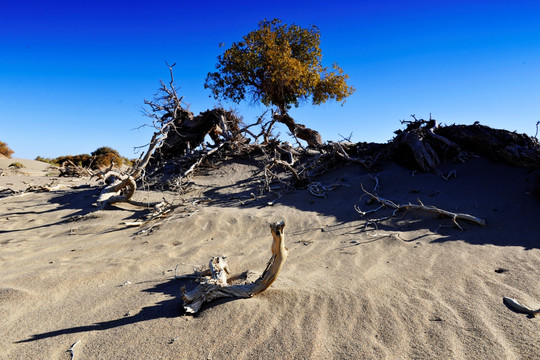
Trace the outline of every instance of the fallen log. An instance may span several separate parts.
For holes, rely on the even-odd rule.
[[[272,255],[263,274],[254,282],[246,284],[230,284],[231,280],[236,277],[226,278],[230,273],[226,258],[222,256],[212,258],[209,264],[210,277],[201,275],[198,286],[193,290],[188,292],[185,287],[182,287],[182,297],[184,310],[188,313],[197,313],[200,309],[203,303],[226,297],[249,298],[257,294],[266,290],[276,280],[288,254],[288,249],[285,247],[283,230],[285,225],[284,221],[270,225],[273,240],[271,248]],[[208,274],[208,272],[204,272],[201,274]]]

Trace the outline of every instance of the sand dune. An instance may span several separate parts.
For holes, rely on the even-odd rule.
[[[453,226],[451,220],[420,212],[407,213],[378,222],[377,229],[353,209],[354,204],[369,208],[359,184],[371,189],[374,180],[362,169],[353,165],[327,174],[320,182],[344,184],[319,199],[305,190],[298,190],[279,198],[273,206],[248,198],[254,190],[249,164],[231,163],[213,172],[193,178],[195,191],[183,196],[187,206],[178,208],[169,220],[153,231],[137,234],[142,229],[126,227],[123,223],[143,215],[140,210],[129,208],[97,211],[93,206],[100,189],[86,179],[59,179],[72,189],[0,198],[0,279],[1,357],[7,359],[69,359],[72,344],[77,359],[536,359],[540,353],[539,319],[510,311],[502,302],[503,296],[511,296],[533,308],[540,308],[540,222],[540,202],[529,194],[537,173],[479,159],[462,164],[447,164],[445,171],[456,170],[457,177],[447,181],[433,174],[414,173],[389,163],[377,175],[380,180],[379,196],[401,203],[420,201],[451,211],[464,212],[486,219],[486,227],[461,222],[464,232]],[[174,267],[182,274],[192,273],[194,265],[206,265],[212,256],[227,255],[233,272],[263,271],[270,254],[271,235],[267,223],[286,220],[285,236],[290,253],[278,280],[267,291],[251,299],[218,301],[204,306],[197,316],[181,316],[181,285],[195,286],[186,280],[174,280]],[[25,187],[20,182],[50,181],[44,166],[39,174],[10,174],[0,177],[0,188]],[[180,202],[179,193],[141,193],[140,195]],[[373,220],[392,214],[384,209],[366,217]],[[214,200],[192,205],[194,198]]]

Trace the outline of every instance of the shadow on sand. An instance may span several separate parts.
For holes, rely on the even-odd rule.
[[[191,290],[196,286],[196,282],[190,279],[172,279],[166,282],[158,284],[153,287],[141,291],[168,295],[172,298],[156,303],[155,305],[142,308],[140,312],[131,316],[125,316],[121,318],[92,324],[61,329],[43,333],[35,334],[26,339],[15,342],[18,343],[25,343],[58,336],[62,335],[94,331],[101,331],[156,319],[165,318],[174,318],[183,315],[196,317],[207,309],[235,300],[234,298],[226,298],[217,300],[210,303],[205,303],[196,315],[186,314],[182,306],[182,300],[179,300],[180,288],[185,285],[187,290]]]
[[[277,200],[271,196],[255,198],[250,194],[257,194],[260,184],[254,179],[245,180],[236,184],[210,188],[203,193],[206,198],[213,199],[212,205],[223,207],[237,206],[256,209],[268,206],[269,201],[313,214],[334,217],[339,224],[359,223],[362,228],[367,220],[391,216],[386,220],[377,222],[379,229],[392,232],[403,232],[427,229],[441,236],[434,242],[456,241],[460,240],[474,245],[521,246],[527,249],[540,248],[538,217],[540,213],[540,202],[531,195],[535,172],[522,168],[513,167],[478,157],[463,164],[446,164],[446,171],[456,171],[457,176],[446,180],[437,174],[412,172],[396,164],[388,163],[379,172],[370,174],[358,165],[350,165],[335,169],[315,180],[325,185],[336,184],[342,185],[327,193],[325,198],[310,195],[307,189],[301,188],[290,191]],[[371,191],[375,174],[380,182],[377,195],[399,204],[416,203],[419,199],[425,204],[458,213],[466,213],[486,220],[488,224],[484,227],[458,221],[466,229],[462,231],[453,226],[451,219],[438,217],[434,214],[420,211],[401,213],[392,218],[392,212],[384,209],[363,217],[353,209],[356,203],[365,211],[378,206],[366,204],[369,197],[362,191],[361,184]]]

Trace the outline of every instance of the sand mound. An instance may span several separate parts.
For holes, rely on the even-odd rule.
[[[5,158],[0,158],[0,169],[9,169],[9,166],[14,163],[20,163],[24,166],[23,169],[27,171],[31,171],[35,172],[46,171],[51,165],[44,162],[33,160],[14,158],[9,159]]]
[[[364,218],[354,211],[353,205],[369,208],[359,184],[371,189],[374,181],[363,169],[352,165],[335,171],[318,180],[325,184],[343,183],[324,198],[316,198],[303,189],[283,196],[271,207],[264,201],[250,201],[252,168],[248,165],[231,163],[206,175],[193,177],[194,190],[183,196],[186,206],[177,208],[159,228],[128,228],[122,222],[136,220],[144,212],[130,208],[97,211],[93,206],[100,189],[93,186],[0,198],[0,304],[2,357],[8,359],[71,358],[67,351],[76,341],[75,358],[110,359],[314,359],[409,359],[478,359],[535,358],[540,351],[538,320],[510,311],[502,302],[503,296],[511,296],[532,307],[540,307],[540,244],[538,240],[540,203],[529,194],[537,173],[490,162],[480,158],[459,165],[449,164],[443,171],[456,170],[458,176],[447,181],[434,174],[413,173],[390,163],[377,175],[380,181],[379,196],[401,203],[420,201],[456,212],[466,212],[487,220],[485,228],[463,222],[464,232],[455,228],[450,220],[426,213],[410,212],[371,223],[392,213],[383,209]],[[180,274],[192,274],[194,266],[205,266],[212,256],[227,255],[233,274],[249,270],[261,273],[270,255],[271,238],[268,223],[283,220],[289,256],[277,281],[265,292],[251,299],[218,301],[204,306],[197,316],[181,316],[181,286],[194,287],[191,281],[174,279],[174,268]],[[180,202],[179,193],[149,193],[150,197]],[[44,176],[17,176],[9,181],[40,181]],[[0,176],[0,186],[8,187],[6,179]],[[194,199],[211,200],[193,204]]]

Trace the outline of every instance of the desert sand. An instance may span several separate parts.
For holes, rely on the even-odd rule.
[[[474,157],[463,164],[445,164],[443,170],[457,173],[447,181],[432,173],[416,173],[389,162],[373,175],[354,164],[333,171],[316,180],[324,184],[341,184],[321,199],[300,188],[283,196],[270,206],[267,199],[254,201],[250,195],[258,186],[251,177],[254,166],[241,159],[191,177],[193,191],[186,194],[139,190],[134,197],[182,203],[167,219],[135,228],[123,224],[143,216],[147,211],[125,205],[103,211],[93,206],[101,189],[98,182],[87,178],[56,178],[47,164],[26,160],[20,170],[8,169],[9,164],[20,159],[0,159],[0,258],[0,359],[538,359],[540,355],[540,319],[511,311],[501,300],[507,295],[534,309],[540,308],[540,201],[530,194],[538,173]],[[285,240],[290,254],[277,280],[267,291],[249,299],[221,300],[205,305],[196,316],[182,314],[181,286],[194,287],[190,280],[175,279],[175,275],[193,274],[193,266],[206,266],[212,256],[227,255],[232,272],[262,272],[270,255],[271,236],[268,223],[285,220]],[[392,214],[387,208],[364,216],[355,211],[354,204],[366,210],[376,206],[367,204],[360,185],[372,190],[375,182],[370,175],[379,177],[378,195],[398,203],[421,202],[451,211],[467,213],[486,220],[486,227],[460,221],[461,231],[448,219],[421,212],[400,213],[385,220],[372,222]],[[28,186],[53,183],[66,186],[54,191],[11,195],[4,189],[23,190]]]

